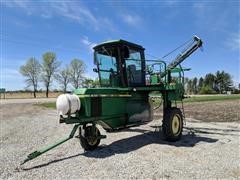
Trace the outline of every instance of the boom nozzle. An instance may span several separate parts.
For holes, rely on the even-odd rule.
[[[198,46],[201,47],[203,43],[202,41],[198,36],[194,35],[193,39],[195,39],[193,40],[198,42]]]

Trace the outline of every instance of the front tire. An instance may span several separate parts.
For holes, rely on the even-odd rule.
[[[91,126],[87,126],[83,129],[79,128],[79,131],[80,143],[83,149],[87,151],[91,151],[96,149],[100,143],[100,138],[99,140],[100,133],[99,129],[96,127]]]
[[[168,108],[165,110],[163,119],[162,123],[162,127],[163,135],[164,135],[166,140],[169,141],[174,142],[180,139],[182,135],[183,125],[183,118],[181,110],[178,108],[174,107],[172,108]]]

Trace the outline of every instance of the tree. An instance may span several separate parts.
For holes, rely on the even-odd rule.
[[[188,94],[191,94],[193,91],[192,80],[190,80],[192,79],[188,80],[187,87]]]
[[[200,94],[213,94],[216,92],[212,89],[213,88],[209,86],[211,85],[203,85],[200,91]]]
[[[85,78],[83,82],[83,86],[87,88],[91,88],[94,87],[94,80],[90,78]]]
[[[199,93],[204,85],[204,79],[201,77],[200,77],[198,85],[198,91]]]
[[[42,79],[46,88],[46,97],[48,97],[49,92],[49,88],[52,82],[52,79],[55,74],[57,70],[60,65],[60,61],[59,63],[56,58],[56,54],[52,52],[47,52],[43,54],[43,58],[42,71]]]
[[[215,77],[216,75],[215,79],[216,87],[217,91],[221,94],[225,91],[231,90],[232,85],[233,83],[232,84],[232,79],[230,74],[223,71],[219,72],[221,71],[217,71]]]
[[[221,84],[223,80],[223,74],[219,71],[218,70],[215,74],[215,79],[216,87],[216,91],[221,94]]]
[[[198,81],[196,77],[194,79],[193,77],[192,84],[192,89],[194,94],[197,94],[197,88],[198,90],[197,85],[197,81]]]
[[[70,71],[68,67],[62,69],[58,72],[60,73],[57,73],[55,77],[56,79],[60,84],[62,88],[64,93],[66,93],[68,84],[69,84],[70,80]]]
[[[188,84],[189,78],[185,77],[184,80],[184,90],[185,88],[187,92],[188,91],[187,86],[188,88]]]
[[[90,78],[85,78],[83,82],[83,86],[87,88],[92,88],[99,87],[100,86],[99,79],[97,78],[94,80]]]
[[[74,87],[75,88],[79,88],[83,83],[84,79],[83,75],[85,71],[85,65],[83,61],[78,59],[73,59],[70,64],[70,74],[71,82]]]
[[[98,78],[96,78],[93,82],[93,87],[100,87],[100,83]]]
[[[33,57],[26,62],[26,64],[21,66],[20,68],[20,72],[26,79],[27,87],[28,87],[32,86],[33,88],[34,98],[36,98],[36,94],[39,80],[41,70],[41,66],[39,62]]]
[[[228,91],[232,89],[233,85],[233,81],[231,75],[230,74],[223,71],[223,85],[222,83],[223,89],[224,91]]]
[[[204,79],[204,84],[209,86],[209,87],[213,89],[215,86],[215,75],[211,73],[210,73],[206,74],[206,75]]]

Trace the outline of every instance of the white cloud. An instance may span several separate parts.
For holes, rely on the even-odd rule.
[[[14,0],[10,1],[6,0],[7,1],[1,1],[1,3],[7,7],[14,8],[20,8],[24,10],[28,15],[31,15],[33,11],[32,7],[31,6],[31,2],[28,0],[23,1],[19,0]]]
[[[129,25],[134,26],[138,26],[141,22],[142,21],[140,17],[141,16],[139,16],[135,14],[122,14],[122,16],[121,16],[123,20],[123,21]]]
[[[106,27],[111,30],[113,26],[111,20],[106,17],[100,17],[93,14],[91,10],[82,3],[79,1],[73,1],[69,2],[63,1],[59,1],[49,2],[45,1],[41,2],[27,1],[19,1],[16,0],[12,1],[4,1],[4,5],[7,7],[12,8],[16,8],[20,9],[29,15],[38,15],[43,18],[48,19],[54,17],[63,17],[69,19],[87,27],[91,27],[97,30],[102,29],[100,28]]]
[[[77,23],[83,24],[87,23],[92,25],[93,26],[97,29],[99,28],[99,24],[97,19],[92,13],[89,9],[82,4],[78,2],[79,3],[74,2],[68,3],[70,2],[54,2],[49,4],[51,8],[57,15],[65,17],[73,20],[79,22]]]
[[[93,52],[93,47],[97,45],[97,44],[88,40],[90,39],[86,36],[85,35],[81,41],[85,46],[87,46],[88,49],[92,52]]]
[[[240,51],[240,34],[236,33],[232,34],[231,33],[231,37],[230,35],[229,37],[226,41],[226,46],[230,48],[231,50],[236,51]]]

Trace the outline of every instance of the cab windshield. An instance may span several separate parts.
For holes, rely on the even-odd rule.
[[[101,86],[106,87],[114,87],[119,86],[120,78],[117,70],[118,54],[117,48],[111,47],[112,48],[108,48],[102,47],[101,50],[96,51],[95,54],[95,63],[98,67],[99,74],[99,78]]]

